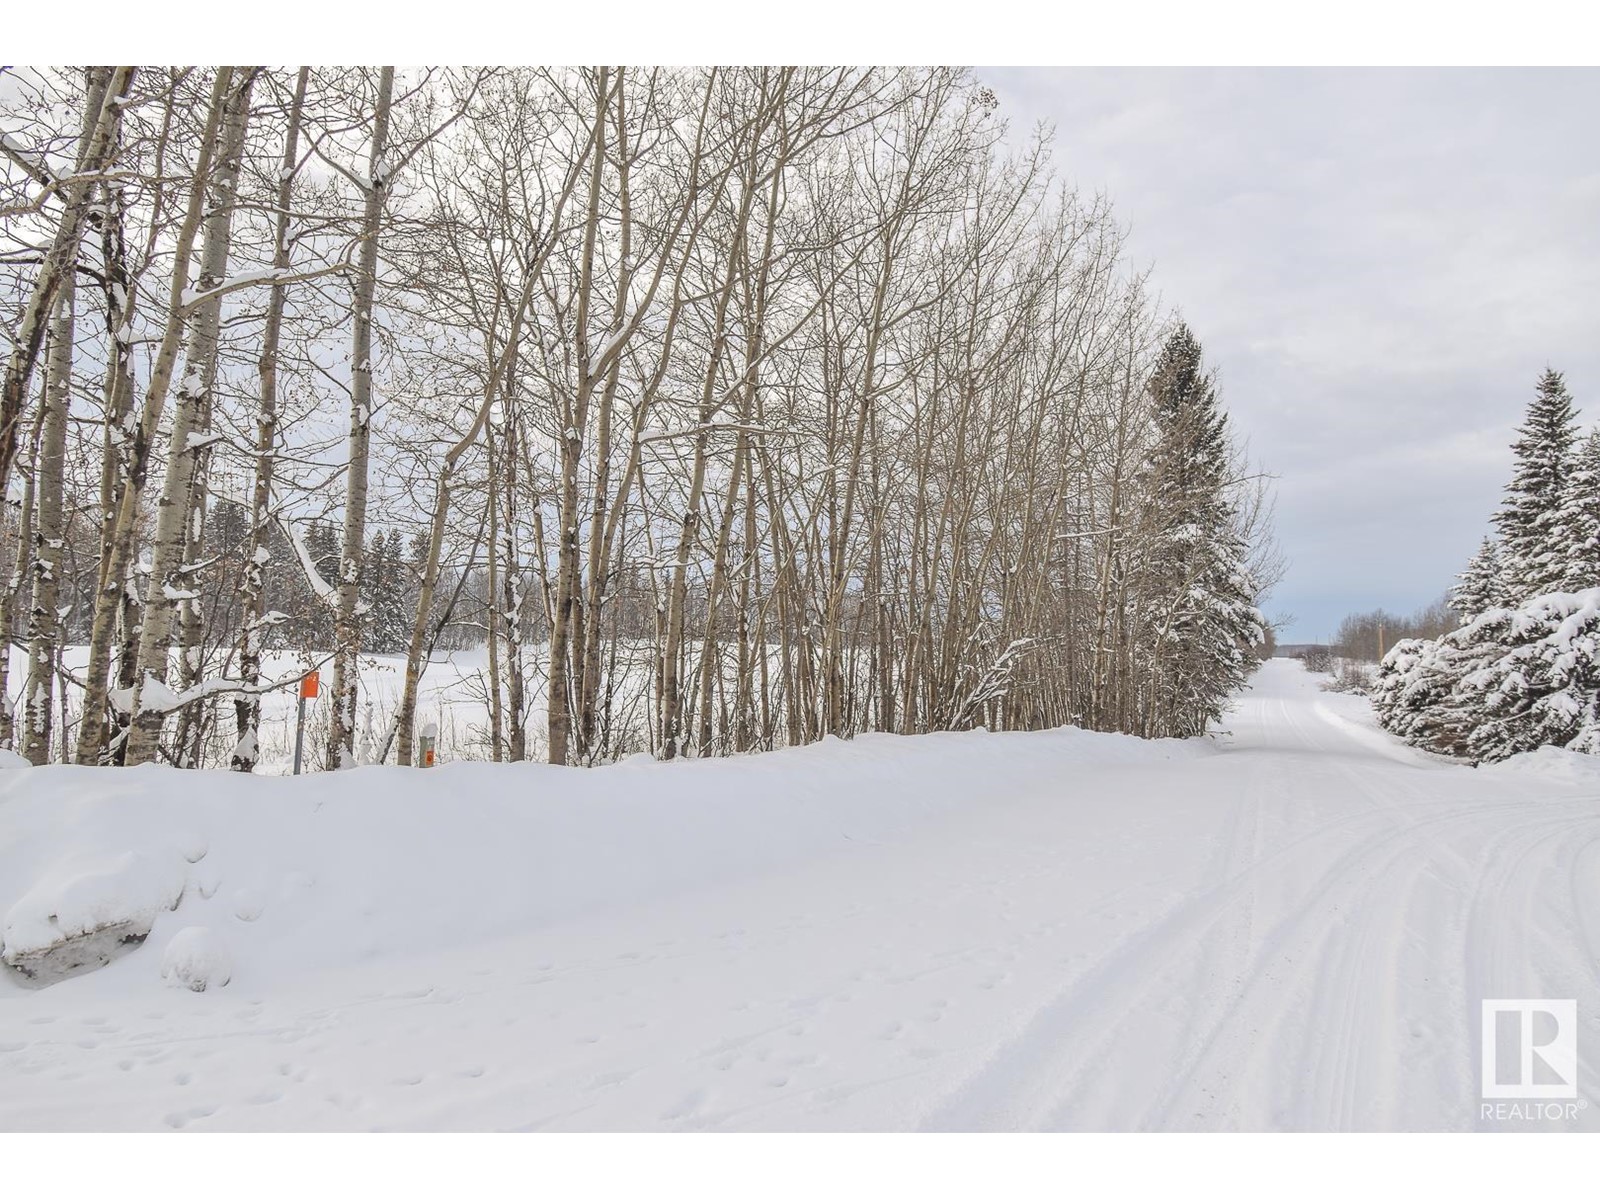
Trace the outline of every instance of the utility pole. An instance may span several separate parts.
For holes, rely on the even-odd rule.
[[[1381,618],[1377,624],[1378,655],[1377,657],[1380,664],[1383,660],[1385,652],[1384,647],[1384,626]]]

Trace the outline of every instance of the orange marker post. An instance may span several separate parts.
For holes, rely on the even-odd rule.
[[[307,699],[318,698],[320,687],[319,671],[311,670],[300,680],[297,709],[297,726],[293,770],[293,774],[297,775],[301,773],[305,703]]]

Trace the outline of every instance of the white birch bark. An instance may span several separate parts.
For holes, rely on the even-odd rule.
[[[201,296],[189,321],[184,374],[176,394],[166,468],[159,505],[138,655],[125,760],[131,766],[155,760],[167,711],[164,706],[140,704],[150,684],[164,685],[180,604],[194,597],[198,581],[185,555],[195,535],[191,525],[200,509],[198,490],[209,451],[209,400],[217,369],[217,346],[222,297],[215,290],[226,276],[236,191],[255,69],[220,68],[221,91],[212,93],[223,112],[206,216],[197,289]]]
[[[372,385],[373,315],[380,238],[389,188],[389,132],[394,75],[393,66],[381,67],[374,110],[368,167],[364,183],[365,198],[353,308],[351,415],[348,445],[343,543],[337,590],[337,606],[327,767],[332,770],[353,765],[362,624],[360,589],[364,556],[373,395]]]

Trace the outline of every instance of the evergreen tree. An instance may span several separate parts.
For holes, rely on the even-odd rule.
[[[303,539],[307,553],[322,580],[330,585],[338,576],[341,553],[339,530],[329,522],[312,521],[306,528]],[[303,620],[305,635],[299,644],[324,649],[331,647],[333,636],[333,614],[326,601],[320,600],[307,584],[304,589],[300,612],[295,615]]]
[[[1503,584],[1503,569],[1497,545],[1493,538],[1486,536],[1476,553],[1457,577],[1458,583],[1451,593],[1451,607],[1461,614],[1460,623],[1464,625],[1491,608],[1503,606],[1505,599]]]
[[[1560,586],[1565,591],[1574,592],[1600,585],[1600,427],[1588,435],[1575,457],[1567,483],[1560,516],[1559,542],[1565,556],[1565,574]]]
[[[370,540],[366,553],[366,570],[363,582],[363,602],[366,606],[369,626],[366,642],[372,653],[396,654],[405,652],[409,634],[409,618],[405,607],[406,571],[401,555],[403,540],[397,530],[386,536],[380,529]]]
[[[1156,443],[1144,481],[1144,522],[1147,549],[1139,579],[1144,650],[1149,669],[1144,733],[1157,736],[1194,736],[1223,714],[1230,696],[1244,684],[1255,662],[1249,650],[1262,639],[1264,622],[1254,603],[1258,588],[1247,566],[1248,548],[1238,528],[1239,512],[1230,492],[1231,449],[1227,421],[1202,361],[1202,348],[1186,325],[1179,325],[1165,343],[1150,383]]]
[[[1513,448],[1516,467],[1496,522],[1499,531],[1505,587],[1509,602],[1519,604],[1550,591],[1560,590],[1566,578],[1566,548],[1561,544],[1562,512],[1578,429],[1575,410],[1560,373],[1548,368],[1540,380]]]
[[[1549,745],[1600,754],[1600,431],[1590,435],[1574,456],[1575,418],[1559,373],[1546,372],[1515,446],[1517,470],[1497,520],[1501,543],[1487,538],[1461,575],[1451,601],[1463,614],[1462,626],[1435,640],[1413,640],[1398,644],[1381,666],[1372,700],[1384,726],[1412,743],[1436,752],[1492,762]]]
[[[1467,745],[1469,755],[1479,761],[1495,761],[1545,746],[1569,747],[1590,752],[1600,751],[1600,587],[1575,593],[1559,592],[1544,594],[1517,610],[1494,610],[1443,640],[1478,646],[1487,662],[1462,674],[1456,699],[1475,713]]]
[[[1458,689],[1468,658],[1446,637],[1437,639],[1404,638],[1396,643],[1379,666],[1371,692],[1371,701],[1383,726],[1410,743],[1436,753],[1464,756],[1469,753],[1468,740],[1474,724],[1472,710],[1458,701]]]

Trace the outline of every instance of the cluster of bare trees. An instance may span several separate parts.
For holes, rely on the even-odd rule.
[[[487,738],[493,757],[587,764],[642,750],[667,758],[749,751],[855,732],[1080,724],[1152,735],[1196,732],[1218,713],[1260,631],[1254,602],[1275,574],[1265,490],[1242,464],[1191,335],[1173,328],[1128,262],[1106,201],[1079,197],[1050,173],[1047,138],[1008,144],[992,93],[954,69],[443,70],[113,67],[0,74],[0,255],[10,350],[0,411],[0,487],[7,497],[1,627],[27,656],[0,732],[32,760],[256,764],[261,695],[304,671],[267,669],[273,651],[291,649],[332,676],[327,765],[414,757],[419,682],[446,625],[477,625],[487,656]],[[409,629],[395,718],[369,746],[357,745],[372,614],[367,559],[374,520],[407,533]],[[333,630],[329,646],[284,646],[295,615],[268,607],[290,577]],[[315,523],[341,529],[337,570],[321,570],[303,535]],[[88,631],[83,659],[62,655],[66,626]]]
[[[1332,654],[1356,662],[1377,664],[1399,640],[1410,638],[1436,638],[1459,626],[1461,614],[1452,608],[1448,597],[1442,597],[1409,615],[1392,613],[1381,608],[1366,612],[1349,614],[1341,621],[1330,649]]]

